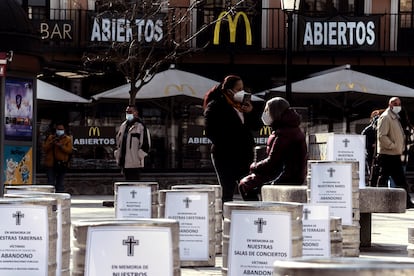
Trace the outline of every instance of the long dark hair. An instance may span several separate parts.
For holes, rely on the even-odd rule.
[[[203,108],[206,109],[208,103],[220,96],[222,92],[228,89],[233,89],[237,82],[241,80],[240,76],[234,75],[229,75],[224,78],[223,82],[213,87],[209,90],[207,91],[205,95],[203,104]]]

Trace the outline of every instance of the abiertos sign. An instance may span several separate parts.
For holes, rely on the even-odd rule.
[[[379,16],[361,17],[351,17],[337,16],[332,18],[320,18],[298,17],[298,48],[303,51],[310,50],[330,50],[334,49],[353,50],[369,50],[371,51],[379,49],[378,41],[379,39]]]

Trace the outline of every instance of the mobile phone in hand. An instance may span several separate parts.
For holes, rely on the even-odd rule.
[[[242,105],[248,105],[251,100],[251,94],[249,93],[245,93],[243,96]]]

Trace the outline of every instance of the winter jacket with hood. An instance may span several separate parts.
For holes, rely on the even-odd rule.
[[[285,184],[300,185],[304,184],[307,168],[307,149],[305,135],[299,127],[300,123],[300,115],[294,110],[290,108],[281,114],[280,120],[276,121],[271,125],[273,130],[267,141],[267,158],[251,165],[251,172],[262,178],[265,182],[273,180],[273,184]]]

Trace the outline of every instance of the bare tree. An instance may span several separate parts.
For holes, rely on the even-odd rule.
[[[135,104],[136,95],[143,86],[148,83],[159,70],[162,65],[174,62],[179,57],[205,48],[208,44],[197,47],[194,45],[195,38],[205,31],[219,20],[226,20],[227,16],[223,16],[206,23],[202,26],[194,27],[193,18],[197,9],[206,0],[194,1],[187,7],[169,7],[169,0],[104,0],[98,5],[97,14],[94,20],[94,25],[92,33],[92,40],[99,41],[95,50],[84,55],[83,60],[86,67],[96,63],[108,63],[115,64],[117,68],[125,77],[130,84],[129,99],[129,104]],[[256,1],[238,0],[234,1],[223,1],[223,7],[227,14],[233,14],[240,5],[246,6],[246,2],[252,3]],[[106,47],[102,48],[102,42],[106,42]]]

